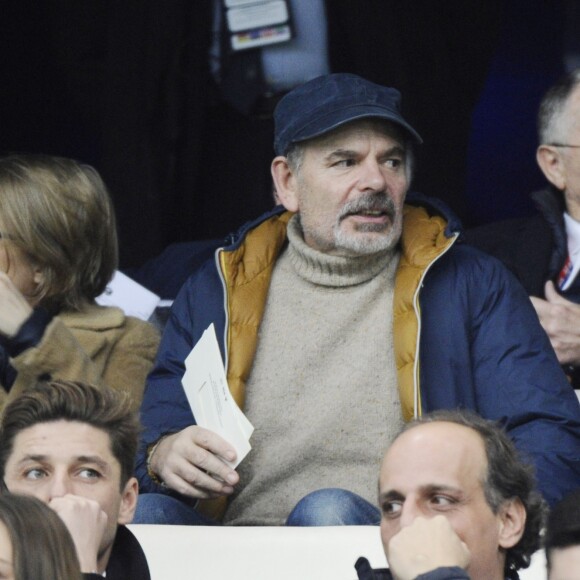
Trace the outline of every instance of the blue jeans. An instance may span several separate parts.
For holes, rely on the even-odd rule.
[[[350,525],[379,525],[381,517],[379,509],[358,495],[346,490],[338,488],[326,488],[312,492],[301,499],[296,505],[288,517],[285,526],[327,526]]]
[[[200,514],[190,505],[171,496],[157,493],[139,494],[136,511],[132,523],[139,524],[182,525],[218,525],[218,522],[211,519]]]
[[[381,517],[379,509],[361,497],[346,490],[335,488],[327,488],[310,493],[300,500],[287,518],[286,525],[291,526],[325,526],[348,525],[378,525]],[[136,512],[133,523],[140,524],[199,525],[219,525],[219,523],[201,515],[191,506],[173,497],[161,494],[141,494],[139,498]]]

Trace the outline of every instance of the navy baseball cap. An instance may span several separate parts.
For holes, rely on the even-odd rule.
[[[401,115],[400,107],[401,95],[396,89],[378,85],[353,74],[343,73],[336,73],[318,77],[292,90],[280,100],[274,112],[275,128],[274,148],[277,155],[285,155],[292,144],[323,135],[347,123],[363,118],[378,118],[387,120],[403,128],[415,142],[422,143],[421,137]]]

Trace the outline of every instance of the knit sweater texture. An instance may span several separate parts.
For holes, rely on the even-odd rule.
[[[282,525],[295,504],[308,493],[325,487],[340,487],[359,494],[373,504],[376,500],[376,476],[382,454],[403,423],[398,393],[393,347],[392,302],[395,276],[399,255],[395,251],[354,258],[331,256],[316,251],[305,244],[297,217],[289,222],[287,247],[277,261],[269,290],[265,314],[260,327],[257,352],[247,386],[245,412],[255,427],[251,452],[238,468],[241,479],[237,493],[228,506],[224,522],[231,525]]]

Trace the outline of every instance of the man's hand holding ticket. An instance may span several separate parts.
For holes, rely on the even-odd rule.
[[[185,361],[186,371],[182,380],[184,390],[196,421],[196,425],[192,425],[180,431],[161,438],[149,453],[148,470],[166,486],[183,495],[196,499],[207,499],[231,495],[240,478],[235,469],[251,449],[249,440],[254,428],[237,406],[230,393],[213,325],[209,326]]]
[[[220,352],[213,324],[208,327],[185,361],[186,370],[182,380],[183,386],[197,424],[219,435],[235,449],[237,457],[233,462],[226,461],[230,467],[235,468],[244,458],[251,449],[249,441],[254,428],[237,405],[230,393]]]

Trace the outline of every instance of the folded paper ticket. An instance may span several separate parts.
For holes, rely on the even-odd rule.
[[[230,467],[234,468],[241,462],[251,449],[249,441],[254,429],[252,425],[237,405],[230,393],[215,331],[215,327],[211,323],[185,360],[186,371],[181,381],[197,424],[216,433],[233,446],[236,451],[237,457],[234,462],[226,462]]]

